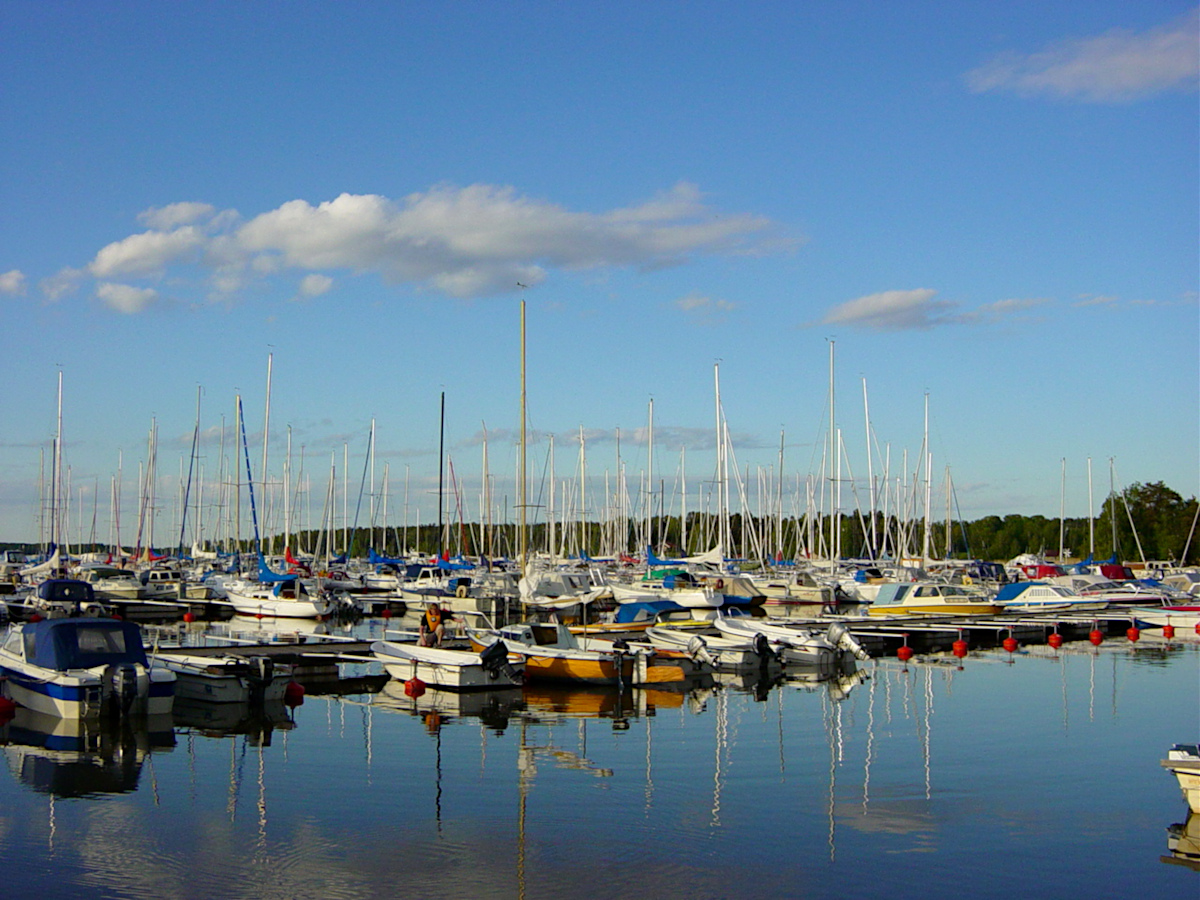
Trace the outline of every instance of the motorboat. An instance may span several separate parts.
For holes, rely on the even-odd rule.
[[[700,635],[691,630],[685,630],[662,625],[656,625],[646,629],[645,636],[655,648],[685,652],[693,656],[705,655],[707,662],[719,671],[734,672],[760,669],[778,665],[781,661],[780,655],[773,650],[766,635],[759,632],[750,638],[734,637],[723,635]]]
[[[153,715],[171,712],[177,676],[159,663],[149,663],[137,624],[111,619],[81,617],[48,619],[11,625],[0,650],[0,674],[6,675],[5,688],[8,698],[24,707],[64,718],[86,718],[106,712],[121,715]]]
[[[867,611],[868,615],[881,617],[903,615],[937,615],[941,616],[996,615],[1003,610],[1003,606],[978,591],[962,586],[926,581],[922,582],[900,582],[880,585],[873,603]]]
[[[244,582],[237,584],[227,582],[225,586],[226,599],[240,615],[293,618],[315,618],[325,615],[330,609],[330,603],[322,597],[316,597],[310,594],[305,583],[295,578],[271,583]]]
[[[687,676],[676,655],[665,654],[674,664],[656,665],[658,654],[651,646],[635,647],[624,642],[574,635],[560,622],[527,622],[505,627],[493,632],[469,629],[472,646],[481,650],[498,640],[503,640],[509,650],[525,657],[525,678],[530,681],[546,680],[606,684],[640,684],[683,680]]]
[[[492,643],[478,652],[415,645],[390,641],[378,641],[372,644],[371,653],[383,663],[385,669],[394,680],[402,682],[416,677],[428,686],[450,690],[481,690],[506,689],[521,686],[526,662],[520,655],[510,654],[503,640]]]
[[[105,565],[87,565],[79,568],[76,573],[77,578],[91,585],[98,600],[120,600],[131,601],[142,597],[142,585],[135,571]]]
[[[1177,605],[1138,607],[1130,607],[1127,611],[1139,626],[1162,627],[1169,625],[1177,629],[1200,634],[1200,603],[1191,603],[1184,605]]]
[[[83,580],[65,579],[48,579],[39,583],[33,593],[24,597],[24,610],[31,615],[36,614],[44,618],[77,616],[102,617],[108,612],[97,599],[92,585]]]
[[[1200,744],[1176,744],[1168,751],[1167,758],[1161,761],[1160,765],[1176,776],[1181,790],[1192,813],[1200,813]]]
[[[1104,609],[1109,605],[1107,600],[1094,597],[1086,597],[1063,585],[1040,582],[1014,582],[1002,586],[993,600],[1007,611],[1014,612],[1048,612],[1052,611],[1081,612],[1098,611]]]
[[[262,703],[283,700],[287,685],[292,679],[292,666],[277,662],[269,656],[242,656],[234,655],[216,656],[170,651],[159,653],[158,662],[176,674],[176,698],[218,703]]]
[[[865,661],[869,656],[841,622],[831,623],[828,628],[822,627],[788,625],[748,616],[720,616],[714,623],[719,632],[728,637],[752,640],[760,634],[766,637],[774,651],[781,656],[785,664],[815,666],[831,664],[847,653]]]

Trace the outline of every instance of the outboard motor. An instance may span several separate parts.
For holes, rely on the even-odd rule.
[[[687,646],[687,652],[689,656],[694,662],[715,667],[716,661],[708,649],[707,644],[703,638],[698,635],[694,635],[689,640]]]
[[[773,650],[771,646],[770,641],[765,634],[756,633],[752,641],[754,650],[758,654],[761,667],[766,668],[773,659],[782,662],[782,650],[778,651]]]
[[[511,679],[513,674],[508,661],[508,649],[503,640],[497,640],[485,648],[480,654],[481,663],[490,680],[497,680],[501,674],[507,673]]]
[[[836,647],[851,653],[860,661],[869,660],[869,655],[843,624],[836,622],[830,625],[827,634],[828,641]]]
[[[110,687],[111,711],[118,715],[125,715],[129,712],[138,698],[139,690],[139,675],[136,664],[131,663],[126,663],[110,668]]]
[[[247,681],[250,688],[250,699],[252,703],[262,703],[264,699],[267,688],[272,682],[274,678],[274,661],[270,657],[262,656],[249,658],[248,663],[249,670],[247,676]]]

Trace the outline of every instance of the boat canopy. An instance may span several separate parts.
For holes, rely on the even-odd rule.
[[[52,670],[87,669],[115,664],[136,663],[145,666],[147,661],[139,627],[134,623],[102,618],[65,618],[26,623],[22,632],[27,662]]]
[[[84,604],[94,602],[95,598],[93,586],[85,581],[73,579],[50,579],[43,582],[38,586],[37,593],[38,598],[47,602]]]

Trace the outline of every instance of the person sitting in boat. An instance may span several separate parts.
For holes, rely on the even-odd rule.
[[[448,610],[442,610],[437,601],[428,605],[420,621],[418,644],[422,646],[435,647],[441,646],[444,636],[445,622],[454,618]]]

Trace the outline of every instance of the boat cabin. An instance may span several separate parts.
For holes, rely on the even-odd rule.
[[[11,630],[4,644],[4,651],[31,664],[48,670],[61,671],[134,663],[146,666],[147,660],[139,627],[134,623],[95,618],[68,618],[26,623],[22,628]]]

